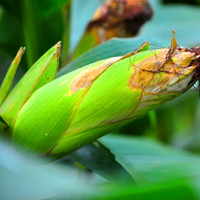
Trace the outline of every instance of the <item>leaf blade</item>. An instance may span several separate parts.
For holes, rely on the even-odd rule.
[[[21,79],[9,95],[6,100],[2,106],[0,110],[0,114],[9,126],[13,126],[14,123],[18,113],[30,96],[34,91],[54,79],[56,74],[59,62],[60,47],[60,43],[58,43],[43,55]]]
[[[25,48],[20,48],[16,56],[12,62],[6,75],[1,85],[0,90],[0,106],[2,105],[8,95],[10,90],[11,90],[12,84],[13,83],[16,71],[21,60],[21,58],[25,50]]]
[[[83,165],[92,170],[101,176],[110,181],[114,183],[119,183],[126,182],[127,184],[134,183],[134,181],[127,170],[120,164],[116,161],[115,157],[106,146],[105,146],[99,142],[94,142],[96,143],[90,144],[76,151],[71,154],[74,159],[79,162]]]

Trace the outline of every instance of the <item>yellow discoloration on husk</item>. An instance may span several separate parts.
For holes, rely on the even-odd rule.
[[[140,63],[135,66],[135,70],[133,75],[132,75],[128,81],[129,82],[129,86],[133,88],[141,88],[146,91],[154,91],[162,90],[170,80],[172,80],[175,76],[179,78],[184,72],[184,68],[186,68],[190,65],[191,61],[195,59],[194,54],[190,52],[182,52],[178,50],[174,50],[172,55],[170,55],[170,59],[168,59],[169,53],[169,49],[167,48],[162,50],[161,50],[150,57],[144,60]]]
[[[173,34],[171,42],[171,46],[170,53],[172,54],[177,47],[177,42],[175,38],[175,30],[172,30],[172,34]]]
[[[98,67],[97,68],[93,68],[85,70],[78,75],[72,82],[71,85],[71,89],[68,94],[69,95],[70,95],[82,88],[89,88],[90,86],[94,81],[100,75],[109,67],[117,61],[121,59],[121,57],[115,57],[110,59]]]
[[[167,47],[166,49],[160,51],[154,55],[145,59],[141,62],[135,66],[134,74],[132,75],[128,81],[131,88],[140,88],[144,89],[149,83],[151,81],[155,74],[154,73],[150,73],[150,71],[158,71],[158,70],[164,63],[166,59],[166,56],[168,52],[168,51]]]
[[[172,58],[173,63],[174,63],[180,66],[181,68],[186,67],[191,63],[191,61],[195,59],[194,53],[188,52],[180,52],[182,53],[178,53],[174,56]]]

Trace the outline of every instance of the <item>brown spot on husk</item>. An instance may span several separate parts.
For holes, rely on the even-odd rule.
[[[129,86],[132,88],[140,88],[144,89],[149,83],[153,78],[155,75],[154,71],[156,72],[165,62],[167,53],[168,53],[168,49],[164,49],[166,50],[160,51],[156,56],[156,54],[144,60],[135,66],[134,74],[130,77],[129,82]]]
[[[70,94],[75,92],[82,88],[89,88],[92,83],[109,67],[117,61],[120,60],[121,57],[117,57],[110,59],[99,66],[95,68],[91,68],[83,71],[72,81],[71,85],[71,89]]]
[[[147,92],[156,90],[154,91],[162,90],[169,81],[173,79],[173,77],[182,75],[182,70],[190,65],[191,65],[192,60],[196,58],[195,57],[193,53],[189,52],[181,52],[180,49],[174,49],[172,55],[171,53],[169,58],[169,52],[171,52],[171,48],[166,48],[145,59],[141,62],[136,65],[135,68],[133,75],[130,77],[129,82],[129,86],[132,88],[141,88],[145,91]]]

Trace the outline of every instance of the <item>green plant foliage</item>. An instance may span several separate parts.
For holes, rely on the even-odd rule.
[[[102,144],[98,142],[93,143],[95,144],[90,144],[78,150],[71,154],[73,158],[89,169],[93,170],[95,172],[106,179],[114,183],[122,184],[122,182],[125,184],[130,184],[131,182],[134,183],[134,179],[130,175],[128,171],[121,165],[116,161],[114,154],[112,154],[108,148]]]
[[[8,95],[11,89],[14,79],[15,74],[19,64],[21,60],[21,58],[23,54],[25,49],[24,48],[20,48],[15,58],[12,62],[8,71],[0,88],[0,107]]]
[[[167,146],[162,145],[151,139],[142,139],[123,136],[109,135],[99,140],[109,148],[112,153],[116,156],[116,160],[122,164],[131,174],[135,179],[138,184],[141,184],[166,182],[177,179],[181,179],[188,178],[192,180],[195,176],[198,181],[198,179],[200,174],[198,169],[200,165],[200,160],[198,157],[186,152],[179,150],[175,150]]]
[[[187,49],[178,49],[172,54],[171,59],[179,66],[175,66],[169,61],[166,62],[166,57],[170,49],[166,48],[153,50],[146,50],[140,47],[138,52],[134,55],[128,54],[123,57],[115,57],[93,63],[63,76],[39,89],[32,95],[28,101],[23,103],[18,115],[14,119],[13,123],[9,124],[8,117],[13,115],[8,108],[2,107],[2,117],[10,126],[13,131],[13,140],[24,145],[29,149],[54,155],[68,153],[82,146],[91,142],[107,133],[132,121],[150,110],[155,108],[173,99],[188,90],[196,80],[193,75],[196,69],[196,65],[191,64],[191,60],[198,59],[191,52],[187,52]],[[156,71],[157,69],[163,69],[167,72],[170,71],[176,73],[170,76],[169,73],[163,73],[163,71]],[[146,70],[155,70],[157,75],[143,71]],[[142,77],[146,76],[146,80],[138,78],[138,74]],[[157,85],[161,86],[155,90],[154,89]],[[150,59],[151,65],[147,65]],[[39,104],[42,108],[37,108]],[[11,104],[6,103],[7,107]]]
[[[0,175],[1,180],[0,183],[1,188],[0,197],[3,199],[40,199],[44,198],[51,199],[63,199],[67,198],[74,199],[80,198],[85,199],[150,199],[184,199],[198,199],[200,195],[198,188],[199,184],[199,166],[200,162],[199,158],[183,151],[164,146],[152,140],[137,138],[112,135],[104,137],[101,141],[115,153],[117,160],[125,166],[129,172],[131,172],[137,180],[137,185],[131,183],[124,185],[124,182],[118,185],[107,183],[102,179],[92,176],[88,177],[80,176],[84,172],[77,174],[77,169],[72,165],[68,167],[58,164],[49,162],[50,160],[43,159],[31,154],[27,155],[21,150],[8,143],[2,137],[0,144],[0,168],[2,173]],[[165,175],[163,181],[161,175]],[[180,165],[185,167],[182,170]]]
[[[93,186],[86,184],[86,180],[83,178],[77,181],[78,177],[76,168],[63,166],[62,168],[56,164],[52,164],[50,160],[42,159],[32,154],[26,155],[22,150],[12,146],[6,140],[1,137],[0,144],[0,172],[0,183],[1,189],[0,194],[0,198],[5,200],[12,199],[20,200],[31,199],[62,199],[63,197],[73,199],[75,199],[86,196],[93,193],[92,190]]]
[[[200,27],[196,25],[198,20],[200,16],[200,7],[196,6],[189,6],[182,4],[169,5],[163,6],[159,1],[153,0],[151,5],[153,6],[154,11],[154,15],[153,19],[146,24],[144,26],[141,32],[140,36],[152,36],[158,39],[164,39],[168,41],[170,40],[170,35],[168,35],[166,30],[176,30],[176,37],[179,43],[185,46],[190,46],[188,47],[197,46],[200,44],[200,40],[199,35]],[[189,32],[189,37],[188,35]]]
[[[37,0],[34,2],[36,9],[37,11],[38,9],[39,15],[45,16],[43,17],[48,17],[50,15],[54,12],[58,10],[60,10],[65,6],[67,6],[70,2],[72,0],[56,0],[58,1],[51,0],[47,0],[39,1],[41,0]]]
[[[40,58],[32,67],[23,77],[18,83],[10,94],[6,99],[2,106],[0,111],[1,115],[9,126],[12,126],[14,123],[17,115],[19,111],[34,91],[51,81],[54,80],[58,67],[58,61],[60,53],[60,43],[59,43],[53,47]]]
[[[58,65],[58,58],[55,54],[58,48],[52,47],[38,62],[34,63],[40,56],[58,41],[62,41],[61,64],[57,77],[64,75],[87,65],[111,57],[122,56],[136,49],[145,41],[149,41],[151,50],[170,46],[171,30],[175,28],[177,41],[180,46],[196,47],[200,45],[200,7],[196,5],[178,4],[178,0],[172,2],[176,4],[162,4],[162,0],[148,0],[154,11],[154,17],[145,24],[135,38],[115,38],[95,47],[90,49],[93,44],[93,40],[83,36],[86,26],[97,9],[105,0],[19,0],[0,0],[0,81],[4,83],[0,90],[0,98],[4,102],[1,111],[7,108],[8,114],[5,119],[8,124],[0,116],[0,199],[5,200],[41,199],[56,200],[68,199],[115,200],[119,199],[150,200],[172,199],[181,200],[200,199],[200,160],[199,156],[200,148],[200,127],[199,122],[200,114],[199,95],[192,89],[180,97],[152,112],[142,117],[106,136],[69,154],[50,157],[46,156],[46,150],[53,146],[55,138],[46,141],[44,135],[47,129],[55,134],[65,127],[66,121],[60,120],[63,116],[55,110],[64,110],[69,104],[62,98],[55,99],[52,97],[60,92],[66,92],[68,85],[60,91],[56,88],[45,93],[40,92],[40,96],[44,101],[38,100],[34,105],[30,104],[29,114],[32,118],[21,118],[25,132],[17,134],[24,134],[29,131],[29,141],[37,145],[37,138],[44,139],[43,144],[40,150],[45,152],[45,156],[27,152],[27,148],[22,148],[9,139],[9,134],[4,138],[5,133],[12,133],[8,126],[13,123],[27,100],[36,95],[36,90],[43,91],[43,86],[54,79]],[[3,80],[13,59],[20,46],[26,46],[25,59],[23,58],[16,72],[17,63],[8,74],[12,78]],[[56,111],[49,113],[47,107],[39,119],[41,127],[35,125],[37,114],[47,103]],[[57,128],[52,126],[52,118],[58,118]],[[40,69],[46,68],[50,66],[46,72],[41,78]],[[32,136],[32,128],[39,137]],[[76,124],[81,126],[86,118]],[[89,124],[94,124],[96,119],[90,120]],[[25,72],[28,71],[24,77],[17,83]],[[30,71],[34,73],[34,76],[29,76]],[[91,135],[96,133],[91,129]],[[13,78],[15,71],[17,77]],[[116,111],[112,109],[109,114]],[[13,82],[14,88],[10,87]],[[91,109],[95,102],[90,105]]]

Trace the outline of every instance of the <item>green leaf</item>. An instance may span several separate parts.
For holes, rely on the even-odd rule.
[[[25,48],[20,48],[16,56],[12,62],[8,71],[6,75],[0,88],[0,107],[8,95],[11,89],[14,79],[16,71],[21,60],[21,58],[25,50]]]
[[[102,181],[96,182],[91,176],[82,177],[82,172],[78,177],[76,169],[64,166],[57,163],[52,163],[44,157],[42,159],[34,155],[25,153],[21,150],[10,144],[4,139],[0,138],[0,185],[1,189],[0,194],[0,199],[53,199],[96,199],[131,199],[146,200],[174,199],[178,200],[187,199],[198,199],[199,195],[198,191],[199,181],[195,182],[188,179],[170,180],[172,181],[151,184],[152,182],[144,185],[140,184],[136,186],[129,183],[127,186],[123,181],[120,186],[113,186]],[[160,145],[154,147],[149,152],[149,157],[153,152],[158,151],[157,154],[163,154],[163,160],[167,154],[168,149],[164,148]],[[147,151],[152,144],[141,140],[134,142],[128,138],[133,145],[138,144],[146,146]],[[142,160],[142,151],[137,158],[136,156],[132,161],[128,153],[127,155],[130,160],[129,162],[137,160],[137,162]],[[120,137],[121,143],[125,143],[125,139]],[[199,179],[198,176],[193,176],[193,179]],[[119,139],[114,137],[111,139],[117,139],[117,143],[119,143]],[[190,175],[187,172],[185,176]],[[107,137],[107,145],[109,141]],[[168,176],[172,176],[169,172]],[[163,173],[166,173],[167,168]],[[119,148],[123,151],[122,147]]]
[[[200,164],[200,158],[191,154],[180,150],[176,150],[172,148],[162,145],[155,141],[148,139],[142,139],[131,137],[124,136],[108,135],[99,140],[110,149],[112,153],[116,156],[116,160],[126,167],[131,174],[135,179],[138,184],[156,183],[165,182],[182,179],[189,179],[194,181],[199,179],[200,174],[199,170]]]
[[[72,59],[70,60],[74,60],[75,59],[84,53],[91,49],[96,45],[95,42],[95,38],[92,34],[86,33],[82,36],[82,37],[77,46],[74,52],[73,53]]]
[[[0,136],[0,188],[1,186],[0,195],[0,199],[9,200],[13,199],[17,200],[34,199],[76,199],[85,198],[98,192],[93,189],[94,187],[90,182],[83,177],[83,178],[78,177],[77,170],[73,167],[65,166],[54,163],[50,160],[46,158],[42,158],[32,154],[27,154],[21,149],[20,149],[14,145],[9,143],[4,139]]]
[[[64,6],[68,4],[71,0],[43,0],[42,1],[38,0],[34,0],[34,2],[36,9],[38,12],[38,14],[46,17],[54,12],[58,10],[61,10],[63,7]]]
[[[19,111],[23,106],[34,91],[51,81],[54,80],[57,70],[59,61],[60,47],[60,43],[58,43],[43,55],[31,68],[22,78],[14,88],[9,95],[6,100],[3,104],[0,110],[0,114],[5,121],[11,127],[14,123],[16,118]]]
[[[16,52],[20,46],[24,45],[23,42],[22,28],[21,27],[19,18],[14,15],[13,12],[4,8],[3,10],[2,8],[2,14],[0,22],[0,35],[1,35],[0,39],[0,43],[1,51],[3,50],[6,53],[12,58],[16,55]],[[16,5],[14,3],[13,6],[15,6],[15,10],[17,10],[19,9],[16,9]],[[12,12],[12,16],[11,14]]]
[[[70,18],[71,8],[72,7],[68,6],[63,10],[63,17],[64,29],[62,35],[62,44],[61,61],[62,61],[61,63],[63,66],[65,62],[66,64],[69,55],[67,54],[69,54],[70,40]]]
[[[193,125],[190,130],[186,132],[189,136],[190,137],[186,137],[181,140],[178,140],[176,141],[177,145],[185,148],[191,151],[198,152],[199,154],[200,150],[200,126],[199,122],[200,114],[200,110],[199,99],[196,101],[198,101],[195,106],[195,110],[190,114],[191,116],[185,116],[189,119],[193,117],[194,118],[192,122],[193,124]],[[193,100],[192,97],[191,100]],[[196,97],[197,98],[200,96]],[[192,105],[191,103],[189,104]],[[186,102],[188,103],[188,101]],[[189,135],[188,133],[189,131]],[[191,108],[190,109],[191,111]]]
[[[0,132],[4,132],[7,127],[4,123],[0,121]]]
[[[172,200],[177,199],[175,200],[189,199],[194,200],[194,199],[198,200],[195,189],[191,187],[190,183],[186,181],[181,180],[179,181],[172,181],[167,183],[161,184],[153,184],[149,185],[146,187],[139,187],[135,188],[131,186],[127,187],[122,186],[119,188],[114,189],[107,192],[103,191],[104,193],[103,195],[99,195],[100,197],[96,199],[107,200],[128,200],[132,199],[137,200],[161,200],[159,199],[168,200],[168,199]]]
[[[0,23],[0,43],[1,49],[12,57],[14,57],[17,49],[20,45],[26,46],[26,59],[28,62],[28,64],[23,61],[22,67],[27,70],[36,60],[40,56],[50,47],[58,41],[60,41],[62,38],[64,28],[63,19],[63,13],[64,5],[61,9],[59,1],[51,1],[52,4],[48,4],[49,13],[45,7],[49,1],[42,1],[34,0],[20,1],[14,0],[8,1],[2,0],[1,2],[3,12]],[[41,11],[36,8],[40,7]],[[64,1],[61,0],[63,6]],[[44,11],[45,13],[41,12]]]
[[[98,142],[95,142],[95,143],[85,146],[71,154],[75,160],[79,162],[83,165],[92,170],[101,176],[110,181],[114,183],[116,183],[116,182],[121,184],[123,182],[127,184],[128,183],[134,183],[133,179],[125,168],[115,160],[115,156],[111,153],[109,149],[102,144]]]
[[[24,36],[25,45],[27,49],[27,64],[29,69],[39,55],[38,49],[39,47],[39,45],[37,33],[37,20],[35,20],[35,13],[33,8],[34,4],[32,0],[23,0],[21,1],[22,9],[22,25]]]
[[[144,25],[141,31],[140,36],[140,37],[149,36],[154,36],[154,38],[162,39],[165,40],[170,41],[171,37],[171,36],[168,32],[172,30],[176,30],[176,37],[177,41],[185,46],[198,46],[200,43],[200,39],[199,35],[200,31],[200,26],[198,26],[200,15],[200,7],[194,6],[190,6],[181,4],[171,5],[162,5],[159,0],[155,0],[157,1],[151,1],[151,5],[153,8],[154,12],[154,16],[152,20]]]
[[[79,41],[84,33],[84,31],[88,23],[92,17],[95,11],[98,7],[102,5],[103,1],[101,0],[73,0],[71,4],[71,26],[70,30],[71,34],[70,41],[70,50],[73,51]],[[80,47],[79,52],[81,52],[81,48]],[[84,48],[85,50],[85,47]]]

